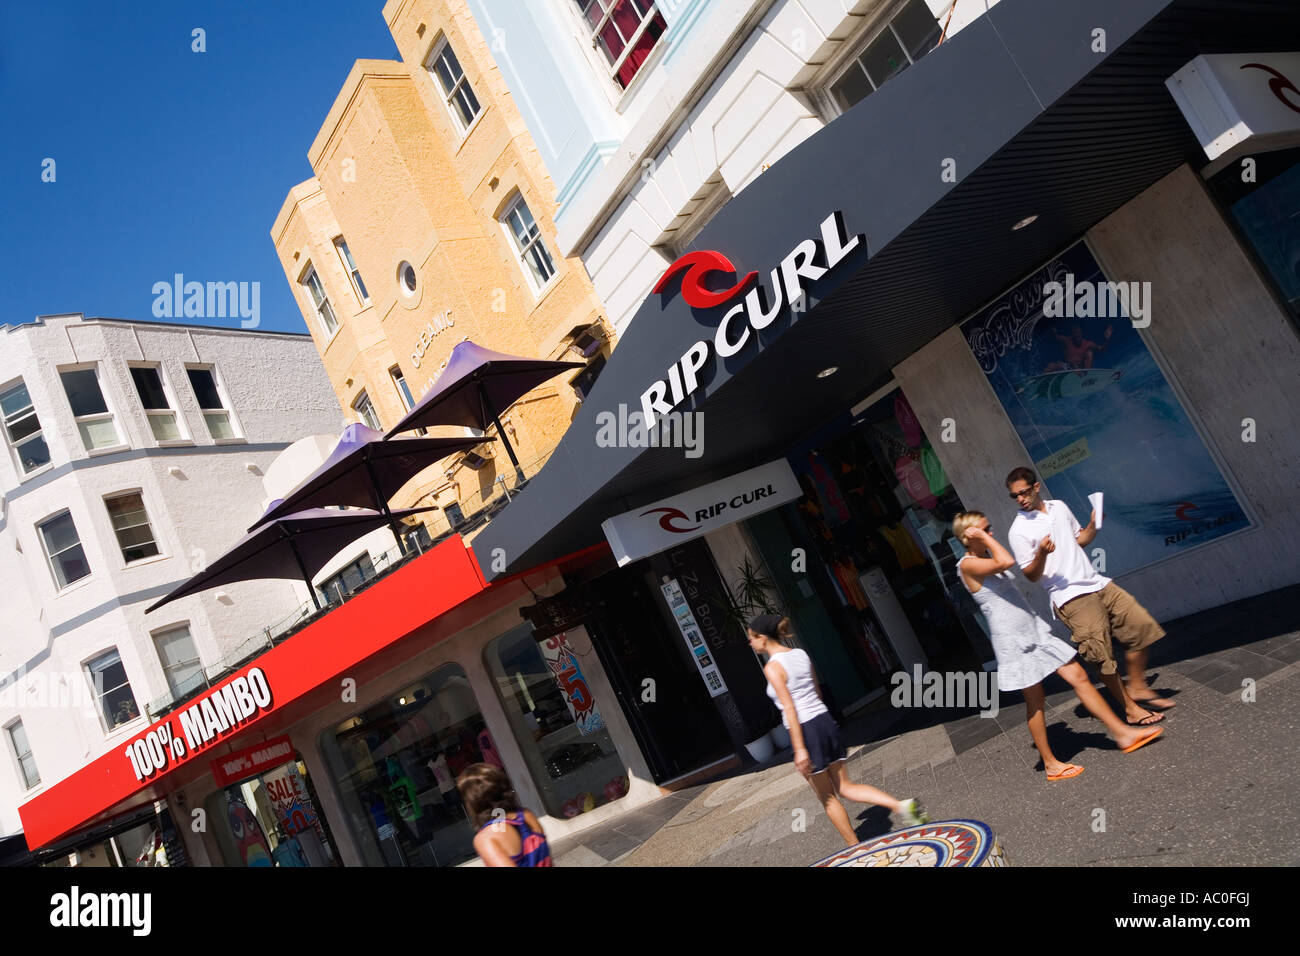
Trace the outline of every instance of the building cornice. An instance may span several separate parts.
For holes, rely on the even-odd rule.
[[[33,322],[13,325],[0,325],[0,330],[6,334],[36,327],[51,327],[56,324],[47,320],[66,320],[77,321],[80,327],[92,327],[104,324],[111,324],[174,330],[186,329],[225,333],[236,335],[283,336],[299,339],[310,339],[310,333],[288,331],[204,325],[195,323],[173,322],[98,316],[87,318],[81,313],[61,313],[36,316]]]
[[[307,154],[310,165],[315,170],[340,132],[345,118],[354,112],[354,105],[368,80],[378,79],[411,81],[411,76],[405,64],[400,61],[388,60],[358,59],[354,64]]]

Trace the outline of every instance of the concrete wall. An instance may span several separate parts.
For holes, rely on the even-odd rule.
[[[1258,527],[1209,543],[1175,558],[1123,575],[1117,580],[1159,618],[1168,619],[1282,587],[1300,580],[1300,486],[1294,478],[1300,466],[1300,413],[1293,394],[1300,377],[1300,347],[1289,322],[1193,172],[1183,165],[1089,231],[1087,238],[1109,280],[1152,282],[1153,312],[1145,337],[1187,410],[1202,424],[1207,445],[1258,519]],[[928,434],[938,436],[944,417],[956,420],[957,442],[935,442],[934,448],[966,507],[985,511],[1002,539],[1016,512],[1002,485],[1007,470],[1030,459],[958,328],[954,327],[897,367],[894,373]],[[1256,420],[1257,441],[1243,442],[1243,419]],[[1033,588],[1036,603],[1043,606],[1041,589]]]
[[[7,582],[4,641],[0,642],[0,685],[17,680],[0,695],[0,728],[22,719],[42,782],[27,792],[6,734],[0,766],[0,832],[19,830],[18,805],[118,744],[145,725],[144,707],[169,691],[152,633],[177,624],[187,624],[204,666],[215,665],[258,631],[289,614],[307,594],[284,581],[250,582],[192,596],[145,616],[143,608],[234,543],[261,513],[264,493],[260,477],[281,449],[304,432],[337,431],[342,421],[310,341],[305,336],[84,319],[77,315],[45,318],[41,323],[0,330],[0,386],[23,379],[52,453],[48,467],[20,476],[8,451],[0,457],[0,571]],[[83,446],[58,374],[61,367],[94,362],[121,441],[117,448],[90,453]],[[141,717],[106,731],[92,707],[84,663],[113,647],[119,651]],[[154,440],[127,368],[130,361],[160,362],[188,441],[161,446]],[[125,564],[103,498],[122,490],[141,493],[160,554]],[[58,590],[36,526],[66,508],[70,512],[92,573]],[[214,365],[242,437],[217,443],[210,437],[185,371],[186,363]]]

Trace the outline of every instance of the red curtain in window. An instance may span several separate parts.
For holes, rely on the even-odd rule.
[[[667,26],[661,15],[656,11],[652,16],[651,20],[616,74],[616,78],[624,89],[628,86],[639,70]],[[620,0],[611,15],[611,21],[617,25],[623,36],[632,37],[641,22],[641,15],[631,0]]]

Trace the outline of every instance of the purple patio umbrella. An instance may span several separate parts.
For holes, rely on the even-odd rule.
[[[205,568],[146,609],[149,613],[181,597],[227,583],[268,578],[302,578],[307,585],[316,609],[321,608],[311,579],[346,546],[368,532],[384,525],[390,518],[401,518],[435,509],[431,507],[400,509],[388,516],[369,509],[338,510],[318,508],[301,511],[270,521],[263,521]],[[268,512],[279,505],[278,499],[269,507]]]
[[[492,351],[467,340],[454,346],[446,368],[433,387],[398,424],[386,434],[389,438],[398,433],[432,425],[457,425],[486,430],[489,424],[494,425],[517,472],[521,471],[518,460],[499,420],[499,413],[529,391],[566,369],[586,367],[582,363],[532,359]]]
[[[471,438],[409,438],[387,441],[380,432],[361,424],[352,424],[346,428],[325,462],[284,497],[278,505],[271,506],[250,531],[261,524],[300,510],[335,505],[375,508],[387,518],[399,545],[404,547],[396,521],[392,516],[387,501],[408,481],[429,466],[458,451],[467,450],[487,439]]]

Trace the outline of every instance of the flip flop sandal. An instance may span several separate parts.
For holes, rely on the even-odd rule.
[[[1150,702],[1160,698],[1153,697],[1144,699],[1132,698],[1135,702],[1140,704],[1149,710],[1163,711],[1168,710],[1176,706],[1176,702],[1171,701],[1164,705],[1155,705]]]
[[[1046,779],[1050,782],[1054,782],[1071,778],[1076,777],[1082,773],[1085,768],[1081,766],[1070,764],[1067,769],[1056,775],[1048,774]]]
[[[1147,716],[1136,722],[1132,721],[1125,721],[1130,726],[1136,727],[1143,726],[1149,726],[1164,721],[1164,714],[1157,711],[1150,711],[1149,709]]]
[[[1136,742],[1128,747],[1122,749],[1122,753],[1128,754],[1133,752],[1151,742],[1164,733],[1164,728],[1157,728],[1151,733],[1141,738]]]

